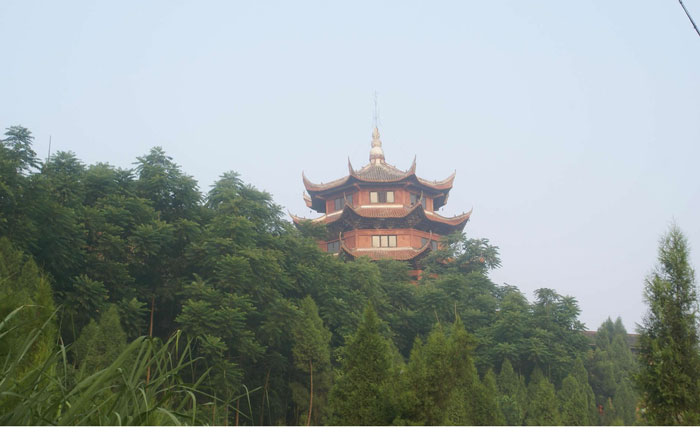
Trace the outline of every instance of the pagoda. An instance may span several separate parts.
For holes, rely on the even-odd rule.
[[[307,206],[323,215],[312,220],[290,215],[297,226],[307,220],[327,226],[328,237],[319,242],[319,247],[326,252],[345,255],[351,258],[366,256],[373,260],[388,259],[407,261],[412,267],[416,276],[420,274],[420,259],[431,250],[438,248],[443,237],[454,232],[463,230],[471,215],[471,211],[454,217],[444,217],[436,212],[446,204],[455,178],[455,173],[441,181],[429,181],[416,176],[416,158],[406,172],[386,163],[378,129],[375,125],[372,136],[369,164],[355,171],[348,158],[348,176],[326,183],[313,183],[301,172],[305,188],[304,199]]]

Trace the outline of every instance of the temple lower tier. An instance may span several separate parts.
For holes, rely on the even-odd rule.
[[[319,241],[319,246],[322,250],[332,253],[344,253],[352,257],[367,256],[373,259],[414,260],[428,252],[437,249],[443,237],[434,233],[413,229],[357,229],[341,233],[327,241]]]

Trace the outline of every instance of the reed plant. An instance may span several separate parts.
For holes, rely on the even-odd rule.
[[[198,376],[194,382],[187,382],[183,379],[200,359],[193,357],[190,342],[185,342],[179,330],[164,343],[156,338],[140,337],[131,342],[111,365],[89,374],[75,374],[68,360],[70,350],[59,341],[54,351],[36,363],[27,365],[27,356],[42,334],[50,330],[53,323],[53,316],[39,327],[28,331],[17,322],[22,309],[32,306],[19,306],[0,321],[0,344],[6,352],[2,353],[3,362],[0,366],[0,425],[121,426],[150,425],[206,425],[211,418],[209,414],[218,406],[221,411],[236,413],[236,403],[239,398],[249,398],[248,392],[225,402],[198,390],[199,385],[207,378],[208,370]],[[11,336],[18,343],[8,346],[2,343]],[[18,339],[14,333],[21,330],[27,335]],[[244,418],[252,418],[252,412],[245,414],[238,412]]]

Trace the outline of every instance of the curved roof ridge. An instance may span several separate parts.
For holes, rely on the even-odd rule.
[[[458,225],[463,222],[468,221],[472,213],[473,209],[469,211],[456,216],[450,217],[443,216],[436,213],[436,212],[426,213],[427,218],[437,222],[442,222],[450,224]]]
[[[456,169],[450,176],[443,180],[439,181],[431,181],[418,177],[415,173],[415,167],[416,163],[415,158],[409,170],[403,171],[390,164],[384,162],[373,164],[368,164],[357,170],[355,170],[348,159],[348,175],[338,179],[325,183],[314,183],[309,180],[302,170],[302,178],[306,189],[310,192],[320,192],[346,185],[352,179],[370,183],[389,183],[402,181],[412,177],[421,185],[436,190],[448,190],[452,188],[454,180],[456,176]]]
[[[370,163],[355,171],[352,175],[355,178],[362,181],[379,182],[398,181],[403,179],[410,175],[410,172],[401,170],[393,165],[389,164],[384,161],[380,161],[379,163]]]
[[[456,176],[456,170],[454,170],[452,174],[445,179],[440,181],[432,181],[421,178],[417,176],[416,177],[419,182],[420,183],[426,186],[440,189],[451,188],[453,184],[454,180]]]
[[[370,206],[362,207],[364,206],[353,207],[346,203],[342,213],[345,213],[345,207],[358,216],[363,217],[372,217],[393,218],[397,219],[406,217],[415,211],[418,206],[422,207],[422,203],[418,201],[412,206],[393,207],[389,208],[376,206]],[[384,214],[377,216],[370,216],[369,213],[374,212],[381,212],[384,211]]]
[[[311,219],[301,217],[293,214],[289,211],[287,211],[288,214],[291,218],[293,222],[293,223],[298,224],[305,221],[310,221]]]
[[[302,178],[305,186],[307,190],[314,190],[316,191],[323,190],[342,185],[349,179],[350,175],[341,178],[327,183],[313,183],[306,177],[304,172],[302,170]]]

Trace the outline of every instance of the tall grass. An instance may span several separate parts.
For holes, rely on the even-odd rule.
[[[31,329],[18,345],[8,347],[0,370],[0,425],[124,426],[135,425],[204,425],[210,418],[208,413],[218,405],[231,413],[237,410],[232,404],[247,393],[225,402],[196,390],[200,383],[206,378],[208,371],[199,376],[195,383],[183,383],[184,371],[200,359],[192,357],[189,342],[181,346],[183,340],[179,331],[164,343],[156,339],[141,337],[131,342],[112,364],[73,383],[74,374],[68,361],[66,347],[59,343],[50,355],[27,368],[27,355],[38,339],[52,324],[53,316],[39,328]],[[20,329],[16,322],[21,306],[11,312],[0,323],[0,347],[5,338]],[[243,417],[252,419],[252,411],[248,415],[240,413]],[[207,400],[206,406],[202,406],[198,401]],[[20,367],[28,371],[19,374]],[[150,377],[145,378],[150,367]]]

